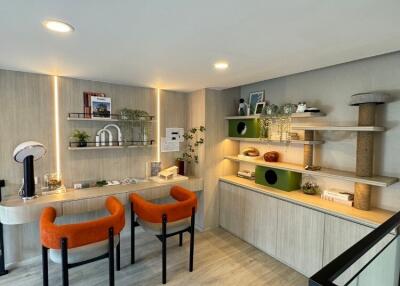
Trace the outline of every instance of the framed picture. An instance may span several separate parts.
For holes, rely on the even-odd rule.
[[[261,114],[263,109],[265,105],[265,102],[258,102],[255,107],[254,111],[254,115]]]
[[[103,119],[107,118],[111,118],[111,98],[105,97],[100,97],[92,96],[91,98],[91,102],[92,118]]]
[[[249,99],[250,113],[254,113],[257,103],[266,101],[265,100],[265,92],[263,91],[255,91],[257,92],[253,92],[249,93]]]

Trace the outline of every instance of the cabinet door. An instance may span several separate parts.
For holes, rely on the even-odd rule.
[[[323,237],[324,233],[324,214],[295,204],[283,201],[279,201],[278,206],[278,217],[277,250],[277,258],[298,271],[309,277],[318,271],[322,266]]]
[[[325,224],[324,245],[323,264],[324,266],[364,237],[374,229],[372,228],[330,215],[325,215]],[[359,270],[393,238],[393,234],[389,234],[376,245],[372,248],[362,257],[339,277],[335,282],[341,284],[348,281]]]
[[[222,182],[220,184],[220,225],[225,229],[239,237],[243,238],[244,219],[243,192],[241,188],[234,185],[229,184]]]

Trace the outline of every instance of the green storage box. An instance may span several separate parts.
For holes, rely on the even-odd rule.
[[[229,122],[229,137],[233,137],[252,138],[259,138],[260,134],[260,130],[259,121],[258,119],[230,119]]]
[[[300,189],[302,174],[296,172],[266,167],[258,166],[257,165],[255,173],[255,182],[258,184],[279,189],[285,191],[291,191]]]

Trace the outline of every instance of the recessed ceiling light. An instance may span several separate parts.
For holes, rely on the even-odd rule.
[[[228,68],[229,66],[227,62],[217,62],[214,64],[214,68],[218,70],[224,70]]]
[[[46,20],[48,21],[44,21],[43,24],[46,28],[52,31],[62,33],[66,33],[74,31],[74,27],[71,25],[70,24],[55,20]]]

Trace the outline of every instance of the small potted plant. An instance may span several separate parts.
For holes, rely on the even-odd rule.
[[[87,147],[87,141],[90,137],[86,131],[74,130],[74,131],[71,137],[75,139],[78,147]]]
[[[176,163],[178,167],[178,174],[185,175],[186,166],[184,165],[187,163],[189,164],[194,163],[198,164],[199,162],[198,150],[199,146],[203,144],[204,142],[203,134],[206,129],[203,125],[198,128],[192,128],[187,132],[184,133],[183,137],[186,142],[185,150],[181,157],[177,158]]]

